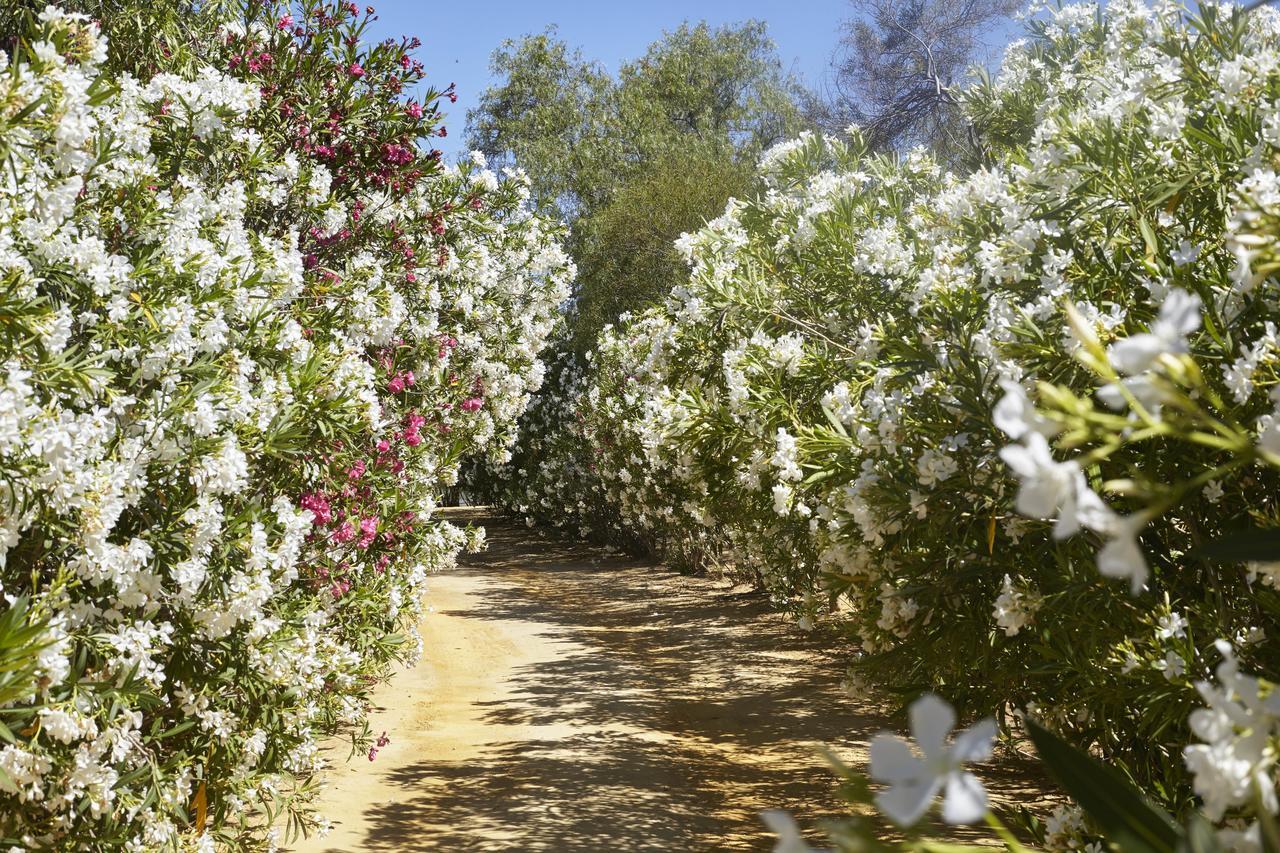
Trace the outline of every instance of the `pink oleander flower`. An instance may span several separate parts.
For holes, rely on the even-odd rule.
[[[366,549],[373,543],[377,535],[377,529],[378,519],[375,517],[368,517],[362,519],[359,526],[361,536],[357,544],[360,549]]]
[[[347,477],[352,480],[358,480],[366,473],[367,467],[363,459],[357,460],[347,472]]]
[[[330,505],[327,499],[320,493],[311,493],[302,496],[299,503],[302,508],[310,511],[313,515],[313,523],[319,525],[328,525],[332,520],[332,514]]]
[[[347,68],[347,72],[351,77],[360,78],[365,75],[365,71],[359,63],[352,62]]]
[[[478,397],[472,397],[463,401],[460,408],[465,412],[473,412],[477,411],[483,407],[483,399]]]
[[[277,30],[285,30],[290,28],[294,25],[295,21],[291,14],[285,14],[277,21]]]
[[[356,529],[354,524],[348,520],[332,533],[332,539],[339,544],[343,544],[356,538]]]

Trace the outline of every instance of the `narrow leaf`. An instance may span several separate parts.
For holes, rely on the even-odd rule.
[[[1183,832],[1168,814],[1159,809],[1117,772],[1068,743],[1033,720],[1028,720],[1029,733],[1044,764],[1053,777],[1103,831],[1108,841],[1123,853],[1174,853],[1183,839]]]

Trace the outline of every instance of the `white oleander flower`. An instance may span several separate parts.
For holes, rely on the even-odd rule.
[[[986,791],[976,777],[961,768],[965,763],[985,760],[991,756],[996,730],[995,720],[988,718],[961,732],[948,744],[948,738],[955,723],[955,713],[949,704],[935,695],[927,694],[915,701],[909,709],[910,727],[917,749],[908,741],[887,733],[877,734],[870,746],[870,777],[890,786],[876,795],[875,802],[882,812],[900,826],[912,826],[923,816],[940,792],[944,798],[942,814],[945,821],[954,825],[979,821],[988,809]]]
[[[1184,760],[1193,777],[1193,789],[1202,798],[1205,814],[1210,820],[1219,821],[1228,809],[1244,805],[1256,797],[1272,815],[1280,811],[1277,797],[1275,771],[1277,757],[1271,741],[1280,733],[1280,691],[1265,688],[1258,679],[1241,674],[1235,652],[1225,640],[1218,640],[1215,645],[1224,658],[1216,670],[1218,685],[1206,680],[1194,685],[1207,705],[1190,713],[1189,723],[1195,735],[1203,742],[1187,746],[1183,751]]]
[[[1180,289],[1173,289],[1166,297],[1158,317],[1148,332],[1134,335],[1112,344],[1109,350],[1110,361],[1118,371],[1129,376],[1134,376],[1148,370],[1158,357],[1167,353],[1184,353],[1188,351],[1187,337],[1200,328],[1202,303],[1200,297]]]

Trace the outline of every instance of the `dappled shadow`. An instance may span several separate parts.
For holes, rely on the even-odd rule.
[[[607,850],[767,850],[772,845],[757,816],[765,808],[791,809],[806,826],[841,814],[833,776],[815,750],[823,742],[860,764],[870,737],[880,729],[897,727],[878,708],[849,700],[840,687],[842,666],[825,639],[801,632],[771,610],[765,599],[717,581],[684,577],[643,561],[539,537],[530,531],[473,511],[467,515],[489,528],[489,550],[465,559],[458,570],[502,581],[485,584],[481,608],[446,613],[458,618],[525,622],[563,646],[564,654],[516,667],[506,679],[507,696],[473,705],[495,735],[478,756],[459,761],[433,755],[390,771],[387,778],[402,795],[372,807],[362,850],[586,851]],[[1024,767],[1002,763],[995,788],[1013,797],[1035,796],[1036,786]]]

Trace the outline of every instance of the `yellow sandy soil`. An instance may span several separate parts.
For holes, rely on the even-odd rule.
[[[551,542],[526,529],[473,513],[488,529],[490,548],[431,583],[430,611],[420,625],[425,645],[422,661],[381,689],[372,725],[392,738],[372,764],[361,756],[334,771],[320,808],[336,825],[330,836],[297,844],[296,851],[527,851],[768,850],[772,844],[757,816],[764,808],[788,808],[808,824],[840,814],[832,777],[814,750],[818,743],[833,744],[848,761],[861,762],[870,736],[891,725],[875,706],[852,702],[839,687],[841,665],[821,642],[772,612],[764,599],[723,582],[685,577],[634,559],[608,556],[595,549]],[[1004,766],[1002,787],[1011,794],[1023,775]]]

